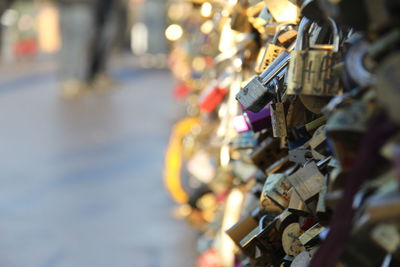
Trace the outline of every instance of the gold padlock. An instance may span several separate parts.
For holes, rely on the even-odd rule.
[[[328,20],[332,30],[333,42],[331,45],[317,45],[304,47],[304,43],[308,42],[307,34],[312,23],[308,18],[303,18],[300,24],[295,49],[291,54],[291,59],[289,64],[288,77],[287,94],[292,95],[297,94],[301,95],[324,96],[332,96],[338,94],[340,78],[334,71],[334,67],[340,58],[339,45],[340,41],[338,25],[329,17]]]
[[[282,52],[286,51],[285,47],[277,44],[279,40],[279,36],[289,27],[293,25],[291,24],[284,24],[279,27],[278,31],[274,34],[274,36],[271,42],[267,42],[265,46],[260,49],[256,63],[255,72],[259,74],[263,72]]]

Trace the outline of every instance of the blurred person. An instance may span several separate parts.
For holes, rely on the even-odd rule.
[[[107,70],[108,61],[112,51],[116,44],[124,25],[125,0],[98,0],[98,3],[96,17],[96,25],[95,38],[92,51],[89,78],[92,82],[92,86],[96,89],[105,89],[116,86],[117,83],[115,79],[110,76]]]
[[[72,97],[77,95],[89,87],[89,79],[88,75],[90,68],[90,56],[89,49],[94,37],[95,21],[95,9],[98,0],[58,0],[60,15],[60,29],[62,44],[60,55],[60,65],[61,85],[62,95],[66,97]]]
[[[122,6],[122,0],[58,0],[60,13],[60,27],[62,43],[61,56],[61,79],[62,95],[66,97],[74,97],[91,88],[100,89],[108,88],[116,85],[116,83],[107,73],[107,67],[108,59],[120,26],[117,9]]]

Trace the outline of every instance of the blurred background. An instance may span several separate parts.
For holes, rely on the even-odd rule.
[[[168,48],[164,35],[167,25],[167,2],[162,0],[0,0],[0,7],[0,202],[0,266],[10,267],[93,266],[187,267],[194,266],[194,236],[184,223],[173,219],[171,214],[172,202],[164,189],[162,181],[163,155],[167,145],[170,128],[176,119],[180,105],[172,98],[173,78],[166,69]]]

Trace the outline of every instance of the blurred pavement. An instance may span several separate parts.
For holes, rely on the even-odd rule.
[[[162,173],[163,157],[171,125],[177,108],[172,99],[171,88],[173,83],[170,74],[164,70],[139,70],[129,65],[130,59],[114,67],[114,73],[121,82],[121,87],[108,94],[89,94],[73,101],[60,100],[53,63],[1,66],[0,73],[0,267],[189,267],[194,266],[194,235],[183,222],[170,218],[172,203],[164,190],[162,183]]]

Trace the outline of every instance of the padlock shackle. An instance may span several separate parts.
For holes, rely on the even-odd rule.
[[[279,90],[280,86],[279,88],[279,77],[274,78],[271,82],[272,84],[271,83],[271,88],[273,88],[275,92],[275,100],[279,102],[280,100],[281,102],[281,96]]]
[[[262,216],[259,222],[259,230],[260,232],[264,230],[264,222],[268,219],[268,215],[263,215],[265,216]]]
[[[333,38],[332,43],[334,52],[338,52],[339,51],[340,41],[340,37],[339,28],[335,21],[332,18],[328,17],[328,20],[331,26]]]
[[[308,49],[310,44],[309,45],[308,31],[313,23],[315,23],[305,17],[303,17],[299,25],[298,36],[296,41],[295,50],[299,51],[305,49],[304,44],[308,44]],[[333,38],[332,41],[332,51],[334,52],[338,52],[339,50],[340,42],[340,38],[339,29],[336,23],[332,18],[328,17],[328,21],[331,29]]]
[[[304,42],[303,38],[308,36],[305,33],[310,27],[312,23],[312,21],[305,17],[303,17],[300,22],[299,25],[297,37],[295,48],[295,50],[299,51],[303,49],[303,42]],[[308,42],[308,37],[307,39],[307,44]]]
[[[272,39],[271,43],[276,45],[278,40],[279,35],[287,28],[290,26],[295,26],[295,24],[285,23],[286,24],[282,24],[278,29],[274,35],[273,39]]]

